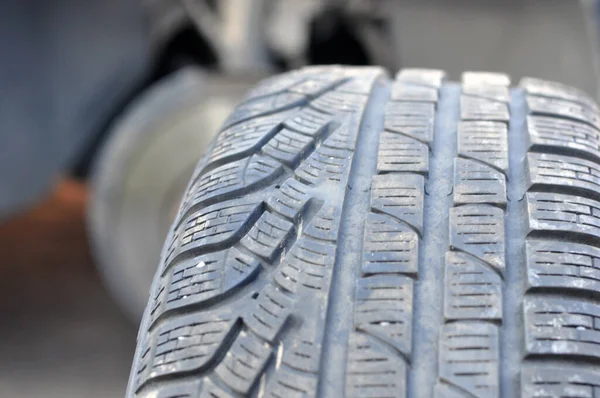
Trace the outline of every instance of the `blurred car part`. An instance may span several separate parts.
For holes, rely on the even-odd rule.
[[[391,70],[406,66],[442,67],[453,77],[466,68],[506,70],[516,79],[526,74],[562,81],[597,96],[597,1],[568,2],[553,0],[523,1],[431,0],[416,1],[316,0],[151,0],[105,1],[93,3],[52,0],[41,5],[28,0],[20,2],[3,2],[0,6],[0,46],[12,50],[0,67],[0,219],[6,218],[40,198],[58,176],[75,171],[85,177],[89,164],[95,160],[104,140],[120,141],[115,135],[124,133],[114,122],[116,115],[132,112],[142,101],[135,98],[158,80],[190,64],[242,76],[258,71],[272,71],[316,63],[379,64]],[[155,268],[156,258],[149,255],[136,266]],[[127,268],[126,261],[111,261],[111,269]],[[216,126],[195,131],[202,135],[215,133]],[[128,192],[126,185],[135,181],[123,179],[121,190]],[[153,120],[159,126],[159,115],[167,115],[157,111]],[[175,140],[165,139],[165,145],[175,145]],[[134,214],[138,217],[143,208],[138,205]],[[117,243],[124,246],[133,235]],[[156,236],[164,235],[157,223]],[[142,280],[136,290],[144,291]]]
[[[218,130],[220,125],[254,80],[228,77],[204,72],[194,68],[185,68],[154,84],[126,109],[110,128],[109,137],[92,170],[91,187],[91,202],[89,208],[89,229],[99,270],[110,292],[132,320],[139,323],[159,257],[161,247],[198,158],[205,153],[213,136]]]
[[[201,34],[209,40],[218,55],[222,69],[230,73],[247,73],[253,71],[264,71],[270,69],[272,65],[268,59],[265,37],[265,22],[266,0],[222,0],[217,2],[214,11],[208,4],[206,0],[181,0],[189,17]]]
[[[413,1],[315,0],[218,0],[151,0],[105,1],[92,3],[55,0],[42,3],[26,0],[3,2],[0,6],[0,47],[13,50],[0,66],[0,85],[2,100],[0,111],[0,220],[39,199],[59,176],[93,159],[109,124],[126,104],[153,81],[186,64],[209,66],[216,70],[264,70],[294,67],[317,62],[379,64],[391,69],[408,66],[443,67],[454,77],[464,68],[503,69],[516,78],[534,74],[544,78],[563,81],[597,96],[597,1],[568,2],[557,0],[520,1],[434,0]],[[293,14],[299,17],[291,24]]]
[[[80,154],[103,129],[116,112],[137,90],[147,76],[151,65],[151,49],[141,7],[137,1],[107,0],[92,2],[87,1],[59,0],[42,1],[0,1],[0,45],[3,55],[0,65],[0,220],[28,207],[45,195],[61,174],[70,169]]]

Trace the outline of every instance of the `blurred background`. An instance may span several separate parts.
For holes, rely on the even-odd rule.
[[[306,65],[338,63],[384,65],[391,73],[404,66],[443,69],[455,80],[463,70],[503,71],[512,76],[514,85],[525,75],[563,82],[598,97],[598,33],[600,9],[596,0],[488,0],[114,0],[92,1],[56,0],[0,1],[0,47],[5,55],[0,64],[0,342],[0,397],[123,397],[139,323],[165,236],[194,167],[232,108],[259,79]]]

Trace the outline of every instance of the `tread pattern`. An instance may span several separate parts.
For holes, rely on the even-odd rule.
[[[449,249],[446,253],[444,280],[444,322],[439,342],[439,376],[435,391],[437,397],[499,397],[499,370],[500,366],[499,331],[498,322],[502,323],[505,267],[505,238],[506,177],[508,166],[508,123],[510,119],[508,104],[508,86],[511,82],[506,75],[490,73],[466,72],[462,76],[463,88],[460,100],[460,118],[457,131],[457,156],[454,161],[454,189],[453,206],[450,210],[449,229]]]
[[[567,242],[560,242],[545,240],[539,240],[529,239],[526,244],[527,252],[527,268],[528,284],[530,289],[543,288],[569,289],[575,292],[587,291],[593,294],[600,294],[600,249],[589,245]]]
[[[503,396],[542,397],[600,397],[600,108],[580,91],[555,83],[526,77],[515,90],[506,74],[483,72],[464,72],[460,85],[446,82],[443,70],[405,69],[389,79],[381,69],[315,66],[267,79],[250,92],[227,120],[206,157],[198,165],[165,246],[142,325],[127,398],[170,398],[231,397],[304,398],[330,394],[357,398],[378,397],[497,398]],[[518,328],[518,345],[510,341],[510,328]]]
[[[600,308],[592,303],[576,299],[552,298],[526,298],[524,305],[525,317],[527,321],[525,332],[526,349],[528,353],[537,354],[568,355],[600,358]]]
[[[317,387],[323,332],[341,214],[338,204],[343,198],[361,115],[374,82],[382,74],[379,69],[328,68],[325,74],[302,73],[283,76],[275,88],[269,83],[255,90],[226,122],[209,155],[196,172],[180,211],[172,237],[165,246],[162,265],[146,318],[147,328],[140,345],[132,393],[145,396],[155,391],[191,391],[188,396],[232,396],[260,391],[263,396],[282,397],[314,395]],[[365,314],[359,321],[368,323],[368,301],[377,295],[377,286],[365,285]],[[182,378],[190,374],[201,374],[200,383],[191,385]],[[293,333],[284,332],[293,315],[300,327]],[[308,305],[314,312],[304,315],[293,309],[299,305]],[[391,302],[401,302],[411,291],[407,292],[390,296]],[[322,185],[330,188],[315,196],[315,188]],[[396,331],[411,334],[409,322],[407,328]],[[386,212],[390,205],[383,200],[381,206]],[[397,332],[388,336],[395,340]]]
[[[526,209],[528,236],[525,241],[527,282],[523,304],[525,355],[521,384],[522,397],[551,396],[600,396],[598,363],[600,342],[598,329],[600,325],[597,274],[600,251],[600,210],[598,182],[600,165],[598,109],[594,102],[581,92],[560,84],[526,77],[522,82],[529,114],[526,125],[530,144],[526,159],[527,183],[528,191],[523,199]]]
[[[559,233],[567,234],[569,233],[581,235],[585,238],[596,239],[600,239],[600,202],[572,195],[535,192],[529,192],[526,196],[529,218],[529,228],[533,231],[537,232],[554,234]]]
[[[491,204],[500,207],[505,207],[507,199],[506,192],[506,179],[503,173],[484,163],[460,157],[455,159],[454,170],[454,189],[453,193],[454,205],[473,204]]]
[[[600,392],[600,375],[596,372],[582,369],[578,367],[570,366],[562,366],[542,365],[534,367],[525,367],[522,375],[523,397],[537,397],[541,396],[556,397],[586,397],[595,398],[599,396]]]
[[[410,364],[412,352],[413,304],[413,284],[418,275],[420,237],[423,233],[423,205],[425,197],[425,177],[428,173],[430,144],[433,138],[435,109],[444,75],[441,71],[404,70],[398,74],[391,88],[391,99],[386,106],[384,118],[384,129],[380,134],[377,169],[378,174],[372,177],[370,196],[370,210],[365,224],[361,272],[356,283],[354,311],[354,329],[350,342],[361,341],[361,346],[348,345],[348,359],[359,357],[365,361],[377,362],[377,367],[370,374],[364,366],[358,370],[354,361],[348,360],[346,376],[346,396],[368,397],[373,396],[406,397],[406,370]],[[379,374],[393,362],[398,366],[392,377]],[[365,385],[369,380],[378,387],[368,389]],[[373,350],[378,344],[382,344],[381,350]]]
[[[348,345],[349,351],[347,363],[347,372],[345,393],[347,397],[404,397],[406,382],[406,364],[397,356],[392,354],[382,345],[362,334],[355,333],[350,336]]]
[[[547,189],[552,187],[563,186],[567,186],[573,189],[582,191],[583,195],[593,198],[600,198],[600,164],[580,158],[575,157],[542,153],[530,153],[528,156],[529,185],[543,186]]]
[[[494,122],[492,117],[483,114],[476,119],[459,122],[458,133],[458,154],[465,158],[471,158],[495,168],[505,173],[508,166],[507,129],[507,124],[500,122]],[[463,94],[462,98],[466,97],[470,99],[470,95]]]
[[[498,395],[498,383],[499,339],[497,326],[487,322],[457,322],[444,325],[441,333],[440,358],[440,378],[444,383],[439,384],[435,393],[439,396],[445,396],[450,385],[462,392],[467,392],[466,396],[477,396],[492,397]]]

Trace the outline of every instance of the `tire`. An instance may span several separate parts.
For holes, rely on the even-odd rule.
[[[88,210],[90,235],[99,272],[113,298],[135,323],[139,323],[148,299],[148,293],[160,256],[160,248],[176,213],[178,205],[199,157],[204,154],[219,126],[252,84],[247,81],[208,74],[194,68],[186,68],[172,74],[152,86],[127,108],[112,127],[107,141],[93,167],[91,179],[91,203]]]
[[[414,397],[534,397],[591,396],[600,394],[600,118],[597,106],[584,94],[560,84],[528,78],[512,89],[507,76],[495,73],[464,73],[461,83],[446,82],[442,71],[405,69],[392,80],[380,68],[311,67],[267,80],[256,87],[225,122],[208,155],[199,162],[166,244],[142,322],[127,397]]]

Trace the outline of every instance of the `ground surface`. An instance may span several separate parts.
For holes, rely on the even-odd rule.
[[[84,220],[85,189],[78,184],[67,182],[59,185],[56,193],[35,209],[24,215],[0,225],[0,396],[15,398],[35,397],[54,398],[100,398],[123,397],[135,344],[136,328],[122,315],[106,293],[96,273],[88,246]]]

